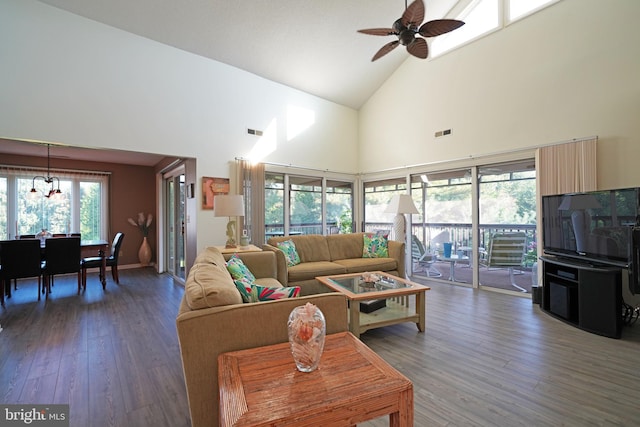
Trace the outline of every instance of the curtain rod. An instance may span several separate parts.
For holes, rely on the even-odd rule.
[[[287,164],[270,162],[261,162],[266,165],[314,171],[358,176],[363,175],[409,169],[446,163],[451,163],[465,160],[478,159],[500,155],[517,153],[536,149],[546,147],[574,142],[580,142],[599,138],[595,136],[584,137],[544,144],[537,145],[513,150],[507,150],[479,155],[471,155],[464,157],[431,162],[427,162],[418,164],[401,166],[374,171],[360,172],[344,172],[332,171],[328,169],[322,169],[297,166],[291,164]],[[235,160],[242,161],[251,161],[248,159],[235,156]]]
[[[400,166],[376,171],[360,172],[361,175],[371,174],[385,172],[390,172],[399,170],[410,169],[427,166],[430,166],[445,163],[451,163],[466,160],[479,159],[496,156],[508,154],[518,153],[551,146],[575,142],[581,142],[593,139],[598,139],[598,136],[588,136],[590,137],[575,138],[567,140],[545,144],[536,145],[524,148],[495,152],[479,155],[470,155],[465,157],[429,162],[411,165]]]
[[[80,174],[110,175],[113,173],[109,171],[82,170],[74,169],[68,169],[50,168],[49,170],[52,172],[73,173]],[[11,165],[0,164],[0,169],[4,168],[9,169],[23,171],[47,171],[48,169],[44,167],[27,166]]]
[[[349,172],[345,172],[333,171],[328,169],[310,168],[312,167],[297,166],[290,164],[279,163],[271,162],[260,162],[266,165],[297,169],[314,171],[319,172],[324,172],[337,174],[356,175],[358,173]],[[245,158],[239,157],[235,157],[235,161],[247,161],[251,162],[251,160]]]

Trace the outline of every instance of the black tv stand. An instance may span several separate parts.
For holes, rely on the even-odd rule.
[[[543,272],[542,309],[553,316],[586,331],[613,338],[620,338],[623,323],[622,318],[622,269],[618,267],[596,266],[571,260],[556,257],[542,256]]]

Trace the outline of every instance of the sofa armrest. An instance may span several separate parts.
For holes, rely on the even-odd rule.
[[[278,281],[285,287],[289,286],[288,285],[288,272],[286,260],[284,253],[276,247],[269,244],[264,244],[262,248],[264,252],[265,251],[270,251],[275,253],[276,257],[276,263],[278,276],[277,277]]]
[[[343,294],[336,293],[329,293],[304,297],[265,302],[238,304],[191,311],[183,304],[176,320],[176,324],[191,419],[192,427],[219,426],[218,383],[218,355],[227,352],[286,342],[288,341],[287,321],[290,313],[294,308],[309,302],[315,304],[324,314],[326,321],[327,335],[348,330],[347,315],[347,301]],[[291,369],[295,369],[293,360]]]
[[[264,251],[260,252],[238,252],[236,254],[243,262],[256,278],[271,278],[278,279],[278,274],[276,254],[270,251]],[[224,254],[225,261],[229,260],[233,254]]]
[[[392,240],[388,240],[388,245],[389,257],[396,259],[397,263],[397,268],[399,275],[399,277],[404,278],[406,273],[405,272],[405,244],[406,243]]]

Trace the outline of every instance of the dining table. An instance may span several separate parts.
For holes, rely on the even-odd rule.
[[[103,239],[87,240],[81,239],[80,246],[81,244],[81,258],[87,257],[98,256],[102,258],[102,263],[100,269],[100,279],[103,289],[106,285],[106,254],[109,246],[109,242]],[[40,239],[40,245],[44,255],[45,243],[45,239]],[[53,239],[58,237],[49,237]]]

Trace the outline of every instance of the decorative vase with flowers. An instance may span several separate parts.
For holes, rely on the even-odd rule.
[[[142,266],[148,266],[150,262],[151,258],[151,248],[147,240],[153,217],[150,213],[145,217],[143,212],[138,212],[137,222],[132,218],[128,218],[128,222],[132,225],[137,227],[142,232],[143,236],[143,241],[139,249],[138,253],[139,261]]]
[[[289,316],[288,323],[288,333],[291,350],[297,369],[302,372],[313,372],[318,366],[323,350],[326,331],[326,324],[324,316],[321,310],[311,303],[303,305],[293,309]]]

